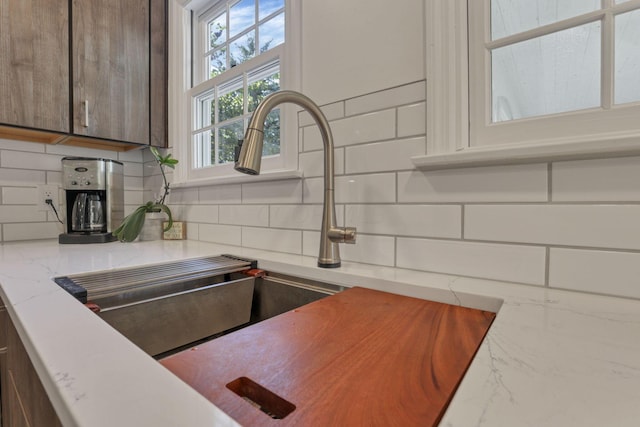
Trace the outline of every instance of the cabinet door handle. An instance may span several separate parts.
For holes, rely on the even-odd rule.
[[[84,119],[82,125],[84,127],[89,127],[89,102],[88,100],[84,100],[82,104],[83,104],[84,110]]]

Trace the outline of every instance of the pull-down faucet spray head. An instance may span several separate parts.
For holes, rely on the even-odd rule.
[[[249,127],[246,132],[244,142],[243,142],[238,160],[235,165],[235,169],[240,172],[251,175],[258,175],[260,172],[264,135],[263,130],[264,122],[262,122],[256,126],[261,128],[259,129]]]
[[[338,243],[355,243],[356,235],[356,229],[352,227],[337,227],[336,223],[334,189],[334,146],[331,132],[328,122],[320,109],[311,99],[300,93],[292,91],[279,91],[266,96],[255,110],[248,126],[238,159],[235,165],[235,169],[240,172],[253,175],[259,175],[260,171],[264,134],[264,123],[269,112],[279,104],[289,102],[296,104],[306,110],[312,117],[318,126],[322,137],[324,149],[324,196],[323,215],[320,240],[320,251],[317,266],[327,268],[335,268],[341,265]]]

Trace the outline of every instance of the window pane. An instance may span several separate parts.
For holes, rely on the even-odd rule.
[[[209,57],[209,78],[212,78],[222,73],[227,69],[226,64],[226,49],[222,48],[212,53]]]
[[[200,168],[212,165],[211,164],[210,157],[212,143],[211,145],[211,136],[212,136],[210,131],[206,131],[201,133],[194,135],[193,146],[193,168]]]
[[[229,27],[230,25],[229,33],[229,37],[233,37],[253,25],[255,25],[255,4],[254,0],[241,0],[231,7],[229,13]]]
[[[601,0],[491,0],[491,32],[493,40],[535,28],[600,9]]]
[[[214,118],[214,109],[215,107],[214,96],[212,92],[209,92],[204,94],[197,98],[197,102],[198,104],[197,109],[198,113],[196,117],[196,129],[199,129],[210,126],[213,122]]]
[[[274,74],[253,82],[249,81],[248,92],[248,111],[250,112],[254,111],[258,104],[268,95],[279,90],[280,88],[280,76],[279,72],[274,73]]]
[[[218,102],[219,114],[218,122],[222,122],[234,118],[242,116],[244,111],[243,105],[244,99],[244,92],[242,80],[239,80],[228,85],[220,89]]]
[[[264,129],[263,156],[275,155],[280,154],[280,109],[273,109],[266,117]]]
[[[284,0],[259,0],[259,20],[263,19],[271,14],[284,7]]]
[[[615,103],[617,104],[640,101],[640,10],[633,11],[616,16],[615,21]]]
[[[284,43],[284,12],[267,21],[259,26],[260,48],[259,52],[261,53],[281,44]]]
[[[230,66],[233,67],[251,58],[255,55],[255,31],[251,31],[238,39],[231,43],[230,48]]]
[[[210,22],[209,22],[207,30],[209,42],[209,50],[221,46],[226,40],[226,13],[224,13],[219,16]]]
[[[599,21],[496,49],[492,53],[492,121],[496,122],[590,108],[600,106],[600,23]]]
[[[243,120],[240,120],[218,128],[218,163],[226,163],[234,161],[235,148],[238,144],[238,140],[243,138],[244,131]],[[212,153],[212,158],[213,160],[214,153]]]

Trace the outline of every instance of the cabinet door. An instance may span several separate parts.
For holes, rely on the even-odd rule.
[[[73,104],[73,134],[143,144],[149,144],[149,0],[72,0]]]
[[[165,148],[168,144],[167,136],[168,120],[167,100],[168,84],[168,74],[167,29],[167,0],[150,0],[150,6],[151,10],[150,31],[151,36],[150,45],[150,112],[151,116],[150,125],[150,144],[157,147]]]
[[[61,132],[69,132],[69,56],[68,0],[0,0],[0,123]]]
[[[15,328],[12,324],[7,323],[7,346],[6,369],[7,375],[6,388],[2,390],[3,396],[6,392],[7,405],[3,410],[3,426],[18,427],[26,426],[31,427],[61,427],[62,425],[35,370]]]

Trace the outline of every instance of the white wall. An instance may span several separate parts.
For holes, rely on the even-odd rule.
[[[320,105],[424,79],[424,0],[405,0],[393,2],[375,2],[363,0],[325,0],[321,1],[302,1],[302,91]]]

